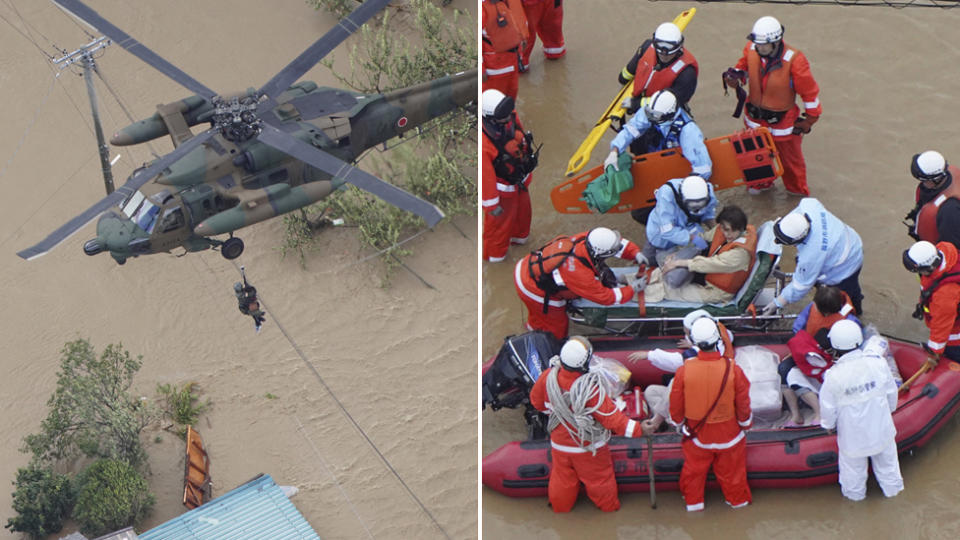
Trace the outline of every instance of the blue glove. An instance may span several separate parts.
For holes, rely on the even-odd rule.
[[[707,248],[708,244],[702,236],[698,235],[693,235],[693,243],[699,250],[703,250]]]

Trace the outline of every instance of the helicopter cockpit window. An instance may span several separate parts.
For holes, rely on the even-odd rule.
[[[160,232],[168,232],[174,230],[183,226],[185,224],[182,207],[176,207],[171,209],[167,209],[164,213],[160,223]]]
[[[148,200],[144,199],[141,205],[136,210],[131,217],[131,220],[147,233],[151,233],[155,225],[157,217],[161,208]]]

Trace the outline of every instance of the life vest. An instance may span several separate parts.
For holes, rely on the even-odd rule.
[[[936,290],[943,285],[950,283],[960,283],[960,260],[956,259],[957,250],[953,245],[948,242],[941,242],[936,244],[937,249],[944,253],[944,258],[949,259],[955,259],[955,264],[934,276],[921,276],[921,292],[917,307],[917,311],[922,310],[924,321],[929,325],[933,315],[929,309],[929,305]],[[960,305],[958,305],[958,314],[960,314]]]
[[[684,126],[693,119],[682,113],[678,113],[670,125],[665,136],[658,127],[653,124],[631,144],[631,148],[644,148],[646,153],[667,149],[680,147],[680,134]]]
[[[816,304],[811,305],[808,319],[804,329],[811,336],[815,336],[820,329],[830,329],[834,323],[847,317],[854,309],[854,307],[849,297],[845,292],[841,292],[843,300],[843,304],[839,312],[827,315],[825,315],[817,308]]]
[[[789,339],[787,344],[797,368],[806,375],[816,379],[822,383],[823,381],[823,374],[833,365],[834,361],[833,357],[822,349],[812,334],[805,330],[801,330],[794,336]],[[819,366],[811,364],[808,360],[807,354],[816,354],[824,360],[825,365]]]
[[[791,76],[791,63],[796,54],[795,50],[782,43],[782,53],[777,59],[768,60],[765,67],[761,57],[756,51],[755,46],[751,46],[747,53],[748,82],[749,88],[748,103],[762,111],[777,113],[783,113],[789,110],[795,105],[796,93],[793,87]],[[757,118],[763,120],[768,120],[768,118]]]
[[[688,359],[684,365],[684,416],[691,421],[702,421],[716,399],[716,405],[703,423],[707,424],[724,422],[735,418],[735,377],[733,361],[722,356],[717,360],[703,360],[702,356],[714,356],[720,354],[715,352],[709,353],[702,352],[697,357]],[[729,370],[724,387],[720,389],[720,383],[723,379],[725,370]]]
[[[937,229],[937,217],[939,212],[939,208],[948,198],[960,199],[960,169],[953,166],[948,166],[948,171],[951,177],[950,184],[935,197],[920,208],[916,216],[914,231],[917,238],[936,244],[939,240],[939,233]],[[919,197],[920,191],[918,186],[917,196]]]
[[[606,287],[615,287],[617,283],[614,274],[603,261],[594,262],[586,253],[586,234],[573,237],[559,236],[538,250],[531,253],[528,257],[527,271],[531,279],[543,293],[543,310],[547,313],[550,298],[564,291],[568,290],[565,285],[559,285],[553,275],[568,258],[572,257],[588,268],[592,269],[601,279]]]
[[[693,66],[694,71],[698,74],[698,65],[696,59],[685,47],[682,53],[668,65],[656,70],[658,60],[655,48],[651,42],[638,61],[633,81],[632,97],[649,97],[655,92],[671,87],[674,81],[681,71],[688,65]]]
[[[484,0],[482,4],[484,13],[484,25],[482,29],[482,40],[496,52],[509,52],[516,51],[521,45],[525,45],[529,35],[526,16],[520,1],[514,0],[508,2],[504,0]]]
[[[523,132],[514,112],[510,123],[506,125],[500,137],[496,136],[492,129],[488,128],[487,122],[483,122],[483,131],[487,138],[496,148],[498,152],[492,163],[497,177],[506,183],[514,185],[521,184],[526,177],[534,170],[538,161],[538,153],[533,150],[530,142]]]
[[[737,293],[746,281],[753,266],[756,257],[757,237],[756,230],[753,225],[747,225],[745,235],[731,242],[726,242],[722,232],[718,225],[708,252],[712,256],[737,248],[746,249],[750,255],[750,262],[747,269],[730,273],[711,273],[704,276],[706,282],[728,293]]]

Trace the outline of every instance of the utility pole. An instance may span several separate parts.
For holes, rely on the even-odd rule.
[[[114,191],[114,184],[109,156],[109,149],[104,138],[99,116],[97,96],[91,73],[97,70],[94,54],[112,44],[111,40],[105,37],[100,37],[72,52],[61,51],[65,55],[52,61],[61,70],[77,63],[81,64],[84,70],[84,77],[90,102],[93,120],[106,192],[108,195]]]

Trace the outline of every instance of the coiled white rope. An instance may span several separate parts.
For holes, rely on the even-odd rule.
[[[605,413],[599,410],[606,397],[606,391],[599,374],[595,372],[589,372],[579,377],[566,392],[561,389],[558,382],[558,373],[561,368],[558,357],[553,357],[549,363],[554,367],[548,375],[546,389],[551,406],[549,414],[548,430],[552,432],[557,426],[563,426],[581,448],[586,448],[589,443],[592,454],[596,455],[597,446],[607,442],[612,433],[595,419],[594,414],[608,416],[616,412],[616,407]],[[587,405],[595,400],[593,407]]]

